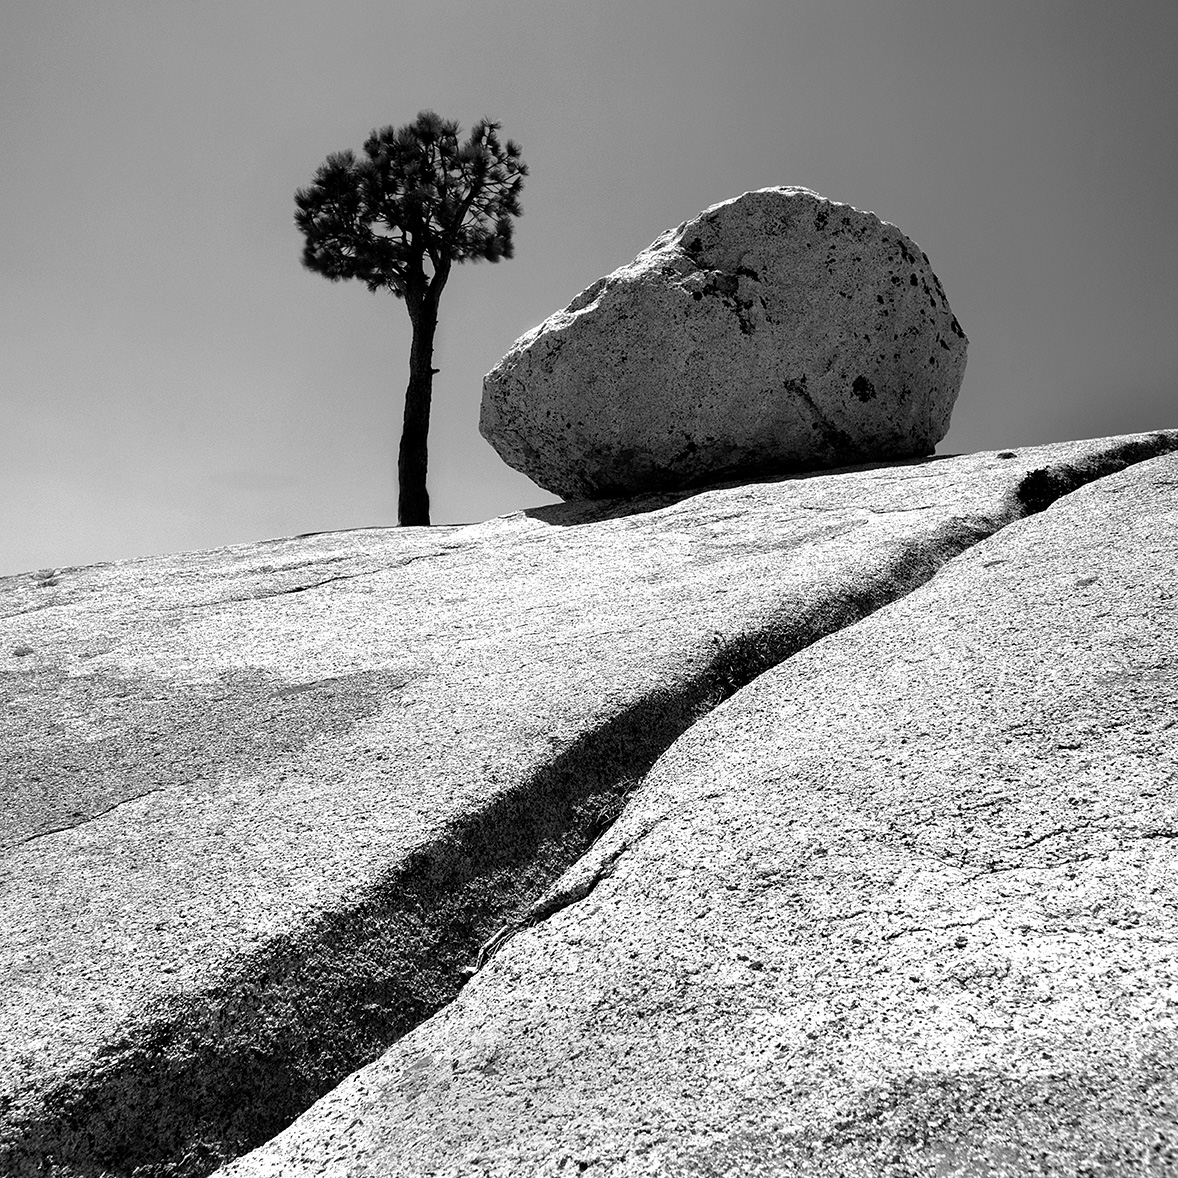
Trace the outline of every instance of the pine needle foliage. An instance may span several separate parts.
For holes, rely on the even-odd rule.
[[[328,155],[310,186],[297,190],[295,223],[304,236],[303,265],[333,281],[357,279],[371,291],[387,290],[405,301],[414,331],[399,464],[399,521],[403,524],[429,524],[429,509],[426,488],[426,448],[433,373],[432,354],[440,296],[455,262],[487,260],[493,262],[513,256],[513,217],[521,215],[519,194],[528,171],[516,142],[499,140],[500,123],[484,119],[474,124],[466,140],[460,140],[458,123],[423,110],[412,123],[375,129],[364,144],[362,159],[349,150]]]

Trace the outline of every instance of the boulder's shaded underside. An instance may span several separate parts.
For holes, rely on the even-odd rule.
[[[231,1173],[347,1174],[868,1172],[975,1173],[1037,1149],[1060,1174],[1077,1158],[1104,1172],[1131,1165],[1172,1126],[1174,743],[1174,516],[1178,431],[831,474],[645,501],[558,506],[466,528],[333,534],[0,581],[4,812],[0,959],[0,1173],[65,1175],[202,1174],[270,1138],[357,1068],[377,1059]]]

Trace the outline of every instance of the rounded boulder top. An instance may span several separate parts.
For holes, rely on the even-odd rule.
[[[507,463],[564,499],[621,497],[729,480],[928,455],[945,434],[965,370],[967,340],[923,251],[893,224],[804,188],[774,186],[719,203],[661,236],[631,262],[591,285],[566,307],[523,336],[484,380],[480,430]]]

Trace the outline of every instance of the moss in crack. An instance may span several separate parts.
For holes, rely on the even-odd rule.
[[[1027,515],[1042,512],[1062,495],[1068,493],[1070,481],[1062,471],[1051,471],[1045,468],[1037,468],[1027,473],[1020,482],[1016,494]]]
[[[1014,494],[1023,515],[1040,513],[1057,500],[1087,484],[1135,464],[1178,449],[1178,437],[1172,432],[1159,432],[1127,440],[1101,453],[1076,463],[1061,463],[1050,468],[1037,468],[1030,471],[1022,478]]]

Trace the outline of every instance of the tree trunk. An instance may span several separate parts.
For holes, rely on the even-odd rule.
[[[430,525],[429,498],[426,484],[428,456],[427,444],[431,406],[433,369],[432,364],[433,345],[437,322],[437,301],[426,298],[415,312],[411,311],[412,334],[409,381],[405,398],[404,415],[398,465],[399,496],[398,503],[398,521],[401,526]]]

